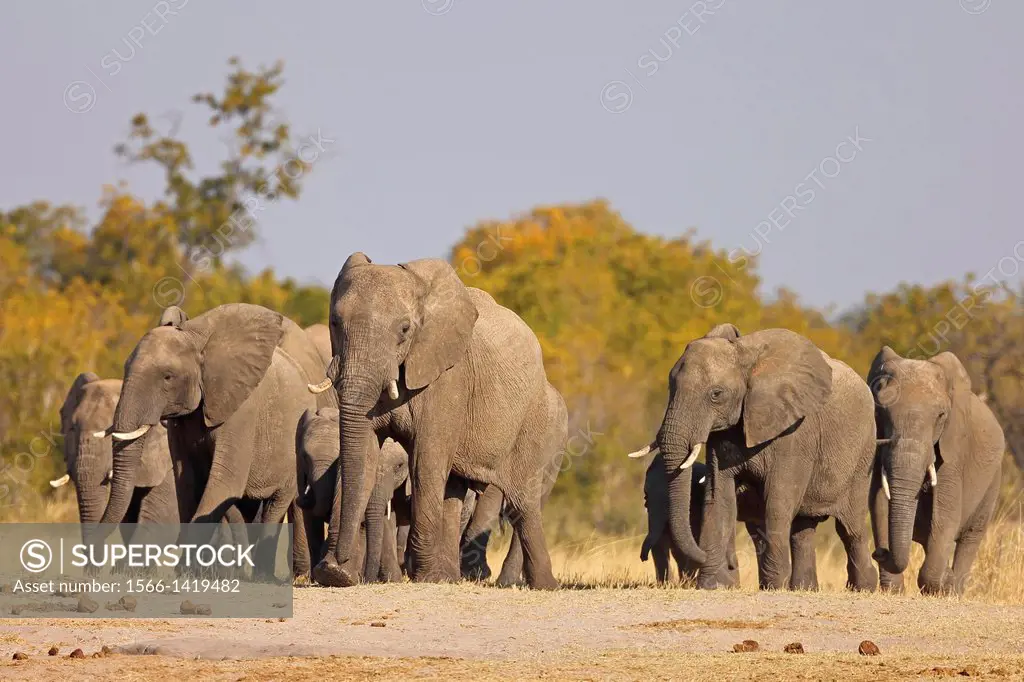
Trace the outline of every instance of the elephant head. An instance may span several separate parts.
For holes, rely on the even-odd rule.
[[[692,561],[703,563],[706,558],[693,536],[690,518],[692,465],[705,448],[710,433],[722,431],[740,425],[747,450],[757,448],[792,429],[803,419],[814,414],[831,394],[832,372],[825,355],[803,336],[784,329],[764,330],[742,337],[732,324],[723,324],[714,328],[703,338],[690,342],[669,374],[669,400],[662,423],[654,442],[632,457],[660,451],[668,479],[669,527],[673,543]]]
[[[114,416],[123,382],[115,379],[102,380],[95,373],[80,373],[67,395],[60,412],[67,474],[51,482],[51,487],[60,487],[70,480],[75,483],[80,519],[83,524],[98,522],[107,504],[113,471],[112,441],[106,430]],[[164,429],[157,426],[159,433],[144,446],[136,486],[147,487],[158,486],[170,472],[171,464]]]
[[[878,462],[881,486],[888,500],[888,548],[876,548],[875,559],[889,573],[902,573],[907,567],[919,496],[923,487],[937,485],[943,462],[959,461],[967,453],[971,415],[971,383],[965,368],[953,353],[943,352],[927,360],[905,359],[885,345],[873,360],[868,379],[876,404],[876,423],[879,439]]]
[[[440,260],[420,260],[396,266],[373,264],[363,253],[355,253],[347,259],[332,289],[329,325],[333,356],[324,382],[310,390],[320,391],[335,387],[340,409],[340,465],[328,542],[338,567],[338,583],[354,583],[354,572],[347,566],[352,542],[364,513],[368,498],[359,492],[370,489],[363,480],[375,476],[379,451],[371,419],[403,403],[465,357],[478,313],[467,290],[449,264]]]
[[[284,330],[285,319],[278,313],[250,304],[221,305],[191,320],[179,315],[165,313],[164,324],[151,330],[143,337],[125,362],[124,382],[109,435],[116,439],[110,497],[102,523],[120,523],[126,515],[133,489],[139,483],[144,450],[158,434],[152,428],[165,418],[173,428],[175,419],[195,415],[206,429],[218,428],[243,404],[265,375]]]
[[[297,504],[306,513],[323,523],[330,515],[335,486],[339,448],[339,413],[337,409],[328,407],[314,411],[307,409],[299,421],[296,441],[298,491]]]

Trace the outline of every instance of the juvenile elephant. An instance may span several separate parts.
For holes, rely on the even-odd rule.
[[[119,523],[125,518],[144,452],[157,433],[154,427],[164,419],[177,480],[179,509],[186,512],[181,518],[202,522],[218,522],[241,500],[262,501],[262,523],[281,523],[296,497],[294,431],[304,410],[329,405],[333,396],[312,397],[305,386],[322,371],[323,360],[306,333],[283,315],[251,304],[230,304],[217,307],[191,320],[183,314],[152,330],[142,338],[125,363],[124,381],[112,425],[106,432],[116,440],[110,498],[101,522]]]
[[[555,426],[559,411],[549,398],[540,347],[535,335],[515,313],[497,304],[487,293],[464,285],[450,265],[442,260],[419,260],[396,266],[373,264],[362,252],[349,256],[333,286],[329,322],[334,356],[325,381],[311,390],[336,389],[341,413],[340,473],[328,541],[329,553],[313,573],[321,584],[340,586],[355,583],[356,569],[350,562],[350,546],[366,504],[362,480],[376,472],[376,439],[391,436],[410,452],[413,506],[409,547],[414,581],[459,580],[459,541],[443,542],[449,508],[460,511],[467,481],[499,487],[513,510],[524,552],[527,582],[535,588],[556,588],[541,524],[542,486],[536,485],[535,475],[550,458],[551,433],[565,426]]]
[[[911,538],[925,547],[926,558],[918,576],[918,585],[925,594],[946,591],[962,594],[981,541],[997,502],[1005,443],[1003,431],[988,406],[971,391],[971,382],[965,369],[955,354],[946,351],[927,360],[905,359],[885,345],[874,359],[868,381],[875,394],[879,450],[871,491],[873,530],[883,589],[902,591]],[[952,558],[952,574],[947,570]]]
[[[649,555],[653,555],[657,581],[664,584],[669,578],[669,554],[675,561],[681,578],[696,579],[700,565],[686,557],[684,553],[673,544],[668,528],[669,508],[668,482],[666,477],[663,457],[660,453],[651,460],[645,476],[644,494],[648,520],[648,532],[642,544],[641,561],[647,561]],[[765,547],[764,505],[758,492],[747,484],[739,483],[736,490],[736,519],[745,525],[755,549],[759,579],[764,578],[764,563],[762,559]],[[793,534],[791,541],[793,574],[800,577],[796,582],[809,589],[817,588],[814,542],[813,534]],[[705,464],[697,461],[692,468],[690,523],[693,535],[699,541],[701,537],[707,468]],[[736,553],[734,527],[724,528],[726,549],[724,569],[718,578],[718,583],[730,587],[740,586],[738,559]]]
[[[298,506],[303,509],[311,560],[316,563],[324,556],[324,528],[330,519],[333,497],[335,493],[339,447],[339,414],[337,408],[322,408],[317,411],[307,410],[299,422],[296,439],[296,450],[298,458]],[[397,443],[389,439],[382,444],[376,476],[371,491],[367,492],[368,501],[364,526],[365,541],[363,582],[393,581],[401,579],[401,569],[397,555],[395,514],[392,505],[393,496],[403,496],[408,475],[408,457],[404,449]]]
[[[98,523],[107,504],[113,469],[112,440],[104,431],[112,422],[123,383],[118,379],[101,379],[93,372],[79,374],[71,386],[60,411],[62,432],[64,440],[63,452],[68,474],[49,483],[55,488],[65,485],[69,480],[74,481],[81,523]],[[154,424],[152,437],[145,442],[124,522],[176,524],[180,521],[175,483],[165,429],[159,424]],[[101,439],[93,436],[101,432]]]
[[[670,538],[688,559],[701,565],[697,587],[714,589],[725,566],[724,531],[735,527],[736,485],[744,482],[759,493],[765,505],[765,550],[760,587],[806,589],[808,577],[791,571],[791,536],[813,535],[816,524],[832,515],[848,556],[848,587],[872,591],[878,583],[867,542],[867,496],[875,445],[872,394],[863,380],[845,364],[828,357],[803,336],[785,329],[769,329],[742,336],[732,324],[718,325],[703,338],[690,342],[669,374],[669,402],[656,440],[641,452],[661,451],[668,480]],[[690,520],[693,463],[707,447],[708,479],[700,545],[695,541]]]

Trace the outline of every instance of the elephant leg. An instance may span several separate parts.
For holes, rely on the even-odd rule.
[[[760,584],[761,589],[781,590],[787,588],[791,575],[791,554],[790,539],[795,512],[789,504],[777,502],[775,498],[768,496],[766,507],[765,532],[767,548],[763,556],[765,580]]]
[[[714,489],[706,492],[704,501],[703,518],[699,542],[706,555],[706,559],[698,574],[697,585],[698,589],[717,589],[726,564],[724,540],[727,532],[736,532],[727,527],[731,519],[735,519],[736,510],[735,480],[721,471],[715,471],[713,477]]]
[[[650,549],[654,564],[657,584],[663,584],[668,581],[669,573],[669,552],[670,540],[665,532],[654,542]],[[683,564],[678,563],[680,578],[682,578],[683,568]]]
[[[517,534],[522,545],[523,557],[523,568],[527,584],[533,589],[557,589],[559,585],[554,577],[544,535],[540,505],[539,494],[529,503],[525,503],[509,500],[513,508],[512,520],[514,529],[513,541]]]
[[[846,550],[848,579],[846,585],[847,589],[858,591],[875,591],[878,583],[878,575],[873,565],[867,536],[868,532],[863,514],[854,514],[850,516],[835,517],[836,530]]]
[[[288,509],[288,519],[292,527],[292,572],[294,577],[309,576],[311,567],[311,559],[308,540],[306,536],[307,525],[304,519],[305,513],[293,500]]]
[[[205,523],[215,523],[220,521],[228,507],[244,496],[249,473],[249,465],[242,466],[238,463],[247,456],[241,453],[242,444],[252,439],[227,430],[229,425],[225,424],[220,427],[210,470],[197,508],[192,518],[192,522]],[[281,508],[282,519],[287,504]]]
[[[474,580],[486,580],[492,575],[487,562],[487,549],[491,533],[500,513],[503,497],[501,490],[494,485],[490,485],[478,497],[473,515],[464,533],[461,553],[462,573],[464,577]]]
[[[407,551],[410,528],[408,524],[398,525],[396,540],[398,561],[402,571],[406,575],[410,575],[410,568],[409,563],[410,555]]]
[[[138,523],[144,523],[177,524],[179,522],[178,505],[174,476],[169,473],[160,484],[150,489],[139,502]]]
[[[766,533],[762,525],[756,522],[748,521],[745,524],[748,534],[754,547],[758,573],[758,584],[764,584],[766,577],[764,570],[764,563],[763,559],[767,549]]]
[[[325,519],[321,517],[319,518],[308,512],[304,511],[302,519],[305,530],[305,534],[311,566],[314,566],[322,560],[326,548],[325,543]]]
[[[923,594],[937,594],[942,592],[943,586],[955,548],[957,538],[960,533],[962,506],[962,481],[959,476],[947,475],[939,478],[938,485],[932,496],[932,508],[930,532],[927,539],[925,560],[918,575],[918,586]]]
[[[509,548],[500,573],[496,583],[498,586],[505,587],[514,585],[520,581],[522,577],[523,565],[523,554],[522,545],[519,537],[519,533],[514,531],[511,539]]]
[[[441,567],[446,581],[456,582],[461,579],[461,548],[463,507],[468,488],[465,479],[454,475],[450,475],[445,487],[445,491],[443,503],[443,539],[441,547],[442,557]]]
[[[735,541],[737,518],[736,486],[726,486],[723,504],[727,505],[727,516],[722,539],[725,559],[722,570],[719,575],[719,583],[725,587],[734,588],[739,586],[738,563],[738,558],[736,554]]]
[[[380,572],[379,579],[383,582],[395,582],[400,581],[402,576],[401,567],[398,561],[397,542],[397,531],[395,514],[393,513],[385,519],[383,531],[384,535],[381,549]]]
[[[793,521],[790,539],[790,550],[792,558],[792,573],[790,581],[790,589],[799,590],[815,591],[819,589],[816,570],[816,557],[814,545],[816,527],[819,522],[818,518],[797,516]]]
[[[999,492],[999,479],[998,476],[991,486],[958,540],[954,555],[952,577],[945,588],[959,596],[963,594],[966,588],[971,568],[977,555],[986,529],[997,504]]]

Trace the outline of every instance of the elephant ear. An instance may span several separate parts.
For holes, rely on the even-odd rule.
[[[706,334],[704,338],[723,338],[727,340],[732,341],[740,337],[740,333],[737,327],[730,323],[724,323],[716,326]]]
[[[218,307],[186,323],[183,328],[199,331],[207,339],[202,351],[201,368],[201,380],[203,392],[203,408],[206,425],[212,427],[222,424],[241,406],[261,381],[269,368],[275,351],[284,333],[284,319],[281,314],[256,305],[246,304],[226,304]]]
[[[422,388],[432,382],[462,359],[467,352],[478,313],[467,289],[447,262],[434,259],[422,259],[399,266],[424,280],[425,290],[418,303],[418,328],[412,336],[411,345],[405,360],[405,386],[410,389]]]
[[[75,410],[83,397],[85,386],[90,383],[99,380],[99,376],[92,372],[86,372],[78,375],[72,385],[61,408],[60,413],[62,425],[62,430],[65,431],[70,427],[70,422]]]
[[[950,407],[945,426],[939,437],[939,450],[944,462],[948,462],[960,459],[966,455],[969,445],[971,413],[971,383],[968,373],[956,355],[947,351],[930,358],[929,362],[938,365],[942,370],[946,380],[946,386],[950,401]]]
[[[176,328],[180,328],[184,322],[188,321],[189,318],[186,312],[177,306],[170,306],[164,310],[158,326],[171,326]]]
[[[144,436],[143,451],[141,461],[136,473],[135,483],[136,487],[154,487],[160,484],[170,472],[172,467],[166,429],[158,423]]]
[[[832,391],[832,370],[824,354],[807,338],[786,329],[769,329],[737,340],[746,355],[745,361],[749,364],[748,386],[743,406],[743,417],[746,447],[753,447],[773,439],[790,428],[801,419],[813,415],[824,403]]]

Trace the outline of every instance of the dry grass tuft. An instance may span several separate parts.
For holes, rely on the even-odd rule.
[[[775,621],[769,620],[710,619],[676,619],[678,620],[658,621],[638,624],[632,627],[643,629],[647,629],[663,631],[682,631],[707,628],[721,630],[746,630],[769,629],[775,625]]]

